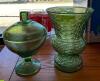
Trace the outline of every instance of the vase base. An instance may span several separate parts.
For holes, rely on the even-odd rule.
[[[32,60],[31,62],[27,62],[19,61],[19,62],[16,66],[15,71],[17,75],[22,76],[30,76],[36,74],[38,72],[39,72],[41,65],[39,61],[37,60]]]
[[[55,68],[56,68],[61,71],[67,73],[71,73],[79,71],[83,66],[83,64],[82,63],[76,67],[66,67],[59,65],[56,61],[55,63]]]

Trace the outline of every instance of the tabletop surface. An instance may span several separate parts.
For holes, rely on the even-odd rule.
[[[21,60],[21,58],[9,50],[8,50],[6,46],[0,51],[0,80],[9,81],[100,81],[100,44],[91,44],[87,45],[87,46],[82,55],[84,62],[83,68],[79,71],[74,73],[66,73],[59,71],[58,70],[54,68],[54,56],[56,52],[53,49],[49,40],[47,40],[45,44],[44,44],[41,49],[40,47],[38,54],[32,57],[34,58],[38,58],[36,59],[40,60],[41,64],[41,69],[36,75],[32,76],[25,77],[21,77],[17,75],[16,76],[15,69],[14,71],[15,66],[19,60],[20,58]]]

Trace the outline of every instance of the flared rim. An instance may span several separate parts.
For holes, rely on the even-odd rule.
[[[46,9],[46,10],[48,13],[61,14],[85,14],[89,9],[93,9],[91,8],[84,7],[70,6],[59,6],[55,7],[51,7]]]

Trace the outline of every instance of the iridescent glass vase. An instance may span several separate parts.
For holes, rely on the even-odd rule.
[[[47,9],[48,15],[49,15],[54,26],[55,31],[55,35],[52,36],[52,44],[54,49],[56,50],[57,54],[55,56],[54,61],[55,67],[62,71],[67,72],[74,72],[79,70],[82,66],[83,62],[81,56],[82,51],[83,51],[86,45],[86,42],[83,36],[83,33],[85,29],[92,12],[93,12],[93,9],[89,8],[81,7],[72,7],[64,6],[60,6],[58,7],[52,7]]]
[[[21,21],[18,22],[9,27],[7,27],[9,28],[5,30],[3,34],[4,40],[5,45],[13,52],[22,57],[23,59],[20,60],[17,64],[15,70],[17,74],[23,76],[32,75],[36,73],[40,70],[40,62],[38,60],[30,58],[33,56],[31,55],[35,55],[37,53],[38,49],[39,48],[40,48],[46,39],[47,34],[46,30],[44,26],[34,21],[29,20],[29,13],[27,11],[23,11],[21,12],[20,13],[20,17]]]

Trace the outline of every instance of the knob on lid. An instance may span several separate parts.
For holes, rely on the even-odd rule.
[[[27,21],[29,18],[29,12],[27,11],[21,11],[20,14],[20,20],[23,22]]]

